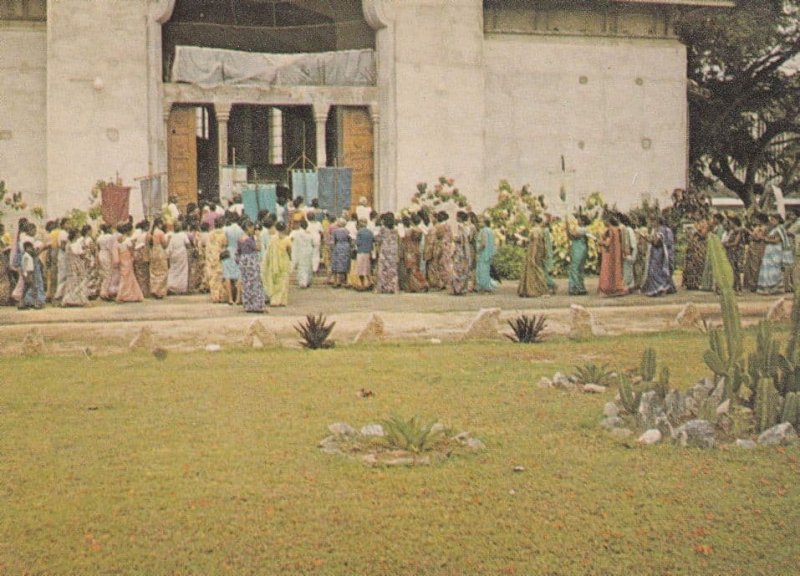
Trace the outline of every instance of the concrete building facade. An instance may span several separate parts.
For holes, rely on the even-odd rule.
[[[55,217],[75,207],[85,208],[93,182],[118,176],[128,185],[144,175],[170,172],[170,121],[176,109],[189,106],[202,111],[197,122],[211,122],[211,130],[198,131],[197,163],[220,185],[216,170],[235,161],[232,141],[253,165],[264,164],[260,174],[279,179],[252,132],[264,123],[262,109],[277,108],[286,114],[282,132],[286,150],[302,149],[318,165],[342,165],[355,152],[372,152],[362,171],[374,206],[385,211],[407,206],[418,182],[451,176],[477,209],[493,204],[498,180],[507,178],[514,186],[529,185],[555,202],[561,184],[566,184],[571,204],[596,191],[625,208],[645,197],[665,199],[668,191],[685,185],[687,148],[686,51],[673,33],[673,22],[682,10],[734,4],[726,0],[625,0],[565,2],[558,0],[237,0],[229,4],[199,0],[0,0],[0,179]],[[205,87],[171,81],[170,70],[175,44],[279,53],[320,52],[354,49],[374,50],[377,76],[371,86],[258,85]],[[134,215],[142,214],[135,188],[131,205]],[[286,168],[291,159],[286,151],[277,166]],[[233,10],[218,14],[220,3]]]

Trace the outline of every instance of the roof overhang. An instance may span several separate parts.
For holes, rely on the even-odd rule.
[[[615,3],[624,4],[638,4],[688,6],[703,7],[708,7],[731,8],[736,6],[735,0],[611,0]]]

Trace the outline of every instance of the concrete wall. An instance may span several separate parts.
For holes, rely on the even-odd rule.
[[[460,189],[471,197],[478,197],[484,184],[483,170],[484,134],[483,119],[484,111],[483,9],[481,0],[410,0],[395,3],[392,50],[391,78],[380,77],[381,89],[392,91],[392,98],[383,101],[389,108],[382,108],[381,115],[388,114],[393,125],[393,137],[382,140],[382,160],[396,163],[396,176],[392,182],[383,182],[382,188],[393,187],[396,195],[393,202],[380,203],[383,209],[392,209],[408,205],[419,181],[432,182],[440,176],[454,177]],[[387,47],[378,35],[379,67],[386,67]]]
[[[575,169],[575,174],[568,177],[568,193],[572,204],[595,191],[603,193],[608,201],[622,208],[637,204],[641,197],[658,198],[663,206],[666,202],[666,192],[685,185],[687,148],[686,79],[685,48],[674,40],[642,39],[589,38],[540,35],[488,34],[485,41],[486,81],[486,140],[485,173],[487,186],[496,186],[499,179],[508,179],[515,188],[530,183],[535,193],[545,193],[553,207],[560,205],[556,200],[560,184],[560,155],[565,155],[568,170]]]
[[[156,64],[148,61],[147,0],[48,0],[47,77],[48,94],[47,121],[48,154],[47,159],[48,216],[58,216],[75,207],[86,208],[90,191],[97,180],[114,178],[118,172],[126,185],[134,185],[131,195],[131,211],[136,217],[142,213],[140,194],[132,179],[148,173],[148,68]]]
[[[0,98],[0,179],[5,181],[8,189],[13,192],[22,192],[25,200],[31,206],[46,204],[46,170],[46,26],[42,23],[0,22],[0,84],[2,91]],[[9,213],[5,218],[10,222],[14,217]]]

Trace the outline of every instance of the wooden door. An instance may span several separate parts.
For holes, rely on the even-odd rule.
[[[194,107],[174,107],[170,114],[168,124],[168,172],[169,194],[177,197],[177,203],[182,212],[184,210],[189,202],[197,203],[197,153],[196,130],[196,112]]]
[[[353,210],[357,206],[361,197],[366,197],[369,206],[374,206],[374,194],[373,187],[374,179],[373,134],[371,119],[367,108],[343,107],[339,109],[340,133],[340,166],[352,168],[352,187],[351,204]]]

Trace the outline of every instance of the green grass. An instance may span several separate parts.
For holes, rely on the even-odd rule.
[[[504,342],[489,344],[408,344],[315,351],[281,350],[172,354],[162,363],[147,355],[2,359],[0,373],[0,574],[375,575],[547,574],[552,575],[796,574],[800,516],[798,449],[688,451],[667,446],[640,448],[613,439],[597,428],[603,405],[612,396],[574,395],[535,387],[540,377],[590,361],[620,368],[636,367],[643,349],[651,345],[671,367],[672,383],[688,385],[707,372],[700,359],[706,337],[696,333],[611,338],[582,343],[554,340],[530,347]],[[323,454],[316,446],[331,422],[346,421],[357,427],[393,415],[437,418],[455,430],[468,430],[486,442],[488,450],[428,468],[371,469],[353,460]],[[359,399],[355,393],[362,387],[375,391],[375,398]]]

